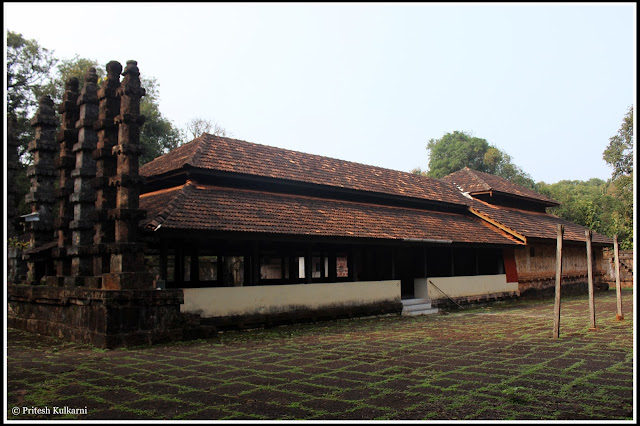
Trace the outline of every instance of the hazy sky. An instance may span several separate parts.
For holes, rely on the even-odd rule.
[[[238,139],[404,171],[418,167],[428,169],[427,142],[457,130],[472,133],[511,155],[513,162],[538,181],[551,183],[566,179],[610,178],[611,170],[601,158],[610,138],[616,134],[629,107],[635,104],[636,82],[636,3],[530,4],[334,3],[4,3],[5,30],[17,32],[68,60],[77,55],[100,62],[136,60],[143,76],[156,78],[160,86],[160,111],[179,128],[196,116],[217,122]]]

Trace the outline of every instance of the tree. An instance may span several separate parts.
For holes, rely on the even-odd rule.
[[[154,77],[149,78],[142,78],[142,84],[146,91],[146,95],[142,98],[140,108],[141,114],[145,116],[145,123],[141,129],[140,140],[141,144],[145,149],[140,159],[140,164],[146,163],[166,153],[184,143],[184,138],[182,132],[174,126],[172,122],[164,117],[160,111],[159,106],[159,84]]]
[[[30,117],[34,114],[39,96],[50,78],[50,72],[57,61],[53,56],[52,52],[39,45],[37,41],[26,39],[20,34],[8,30],[7,35],[7,122],[10,128],[7,136],[18,143],[18,158],[24,159],[28,142],[33,138],[33,130],[29,123]]]
[[[535,183],[529,175],[513,164],[509,155],[488,143],[485,139],[474,137],[464,132],[456,131],[445,134],[441,139],[430,139],[427,146],[429,154],[429,169],[425,175],[435,178],[440,178],[466,167],[479,171],[497,175],[505,178],[519,185],[530,188],[535,187]],[[414,173],[420,169],[414,169]]]
[[[183,143],[183,136],[179,129],[174,126],[172,122],[165,118],[159,110],[159,85],[154,77],[141,76],[141,83],[147,93],[141,100],[140,108],[141,114],[145,116],[145,121],[140,132],[140,142],[144,149],[143,153],[140,158],[140,163],[143,164],[167,152]],[[56,103],[60,103],[65,82],[72,77],[78,78],[81,88],[83,85],[85,72],[91,67],[95,68],[99,78],[99,84],[106,74],[105,66],[99,66],[98,61],[80,57],[76,55],[73,59],[61,60],[57,68],[56,78],[52,80],[41,89],[52,97]]]
[[[21,34],[7,31],[7,108],[6,112],[7,124],[6,134],[7,140],[7,159],[13,166],[11,172],[7,174],[7,215],[8,231],[12,236],[16,230],[13,220],[16,216],[28,213],[29,209],[23,199],[29,188],[29,180],[26,175],[27,165],[30,160],[30,156],[27,150],[28,143],[34,138],[34,130],[30,124],[30,120],[36,110],[38,98],[47,82],[51,71],[57,60],[53,57],[53,53],[39,45],[37,41],[25,39]]]
[[[537,183],[537,189],[540,193],[558,201],[560,205],[549,210],[549,212],[569,221],[583,226],[605,235],[611,234],[611,212],[618,203],[615,199],[608,194],[609,183],[597,178],[593,178],[587,181],[572,180],[565,180],[552,184],[541,182]]]
[[[185,128],[185,133],[193,139],[198,137],[204,133],[208,133],[216,136],[227,137],[231,136],[229,132],[218,124],[217,122],[211,120],[200,118],[194,118],[188,122]]]
[[[620,204],[612,213],[613,233],[618,234],[621,247],[630,250],[633,246],[633,187],[634,183],[633,148],[634,143],[633,128],[633,105],[625,115],[621,126],[615,136],[611,137],[608,145],[603,154],[603,158],[613,169],[609,193],[618,200]]]
[[[623,119],[623,123],[615,136],[611,137],[609,144],[603,153],[603,158],[613,169],[612,177],[614,180],[621,176],[628,176],[633,174],[633,107],[632,105]]]

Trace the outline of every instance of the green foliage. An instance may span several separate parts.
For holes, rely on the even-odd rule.
[[[612,179],[616,179],[622,176],[633,176],[633,107],[630,107],[617,134],[610,138],[609,144],[603,153],[603,158],[613,169]]]
[[[427,145],[427,149],[429,152],[429,169],[427,173],[429,177],[440,178],[466,167],[476,170],[484,171],[484,156],[489,148],[488,142],[484,139],[473,137],[464,132],[456,131],[452,133],[448,133],[439,139],[430,139]]]
[[[33,138],[34,133],[29,121],[37,106],[38,98],[50,77],[51,70],[57,61],[53,56],[52,52],[39,45],[37,41],[26,39],[20,34],[8,30],[7,35],[7,138],[16,140],[18,144],[18,155],[21,160],[26,161],[26,150],[28,142]]]
[[[43,89],[45,94],[50,95],[56,105],[61,103],[64,92],[66,82],[73,77],[78,79],[80,90],[84,84],[84,76],[87,70],[92,67],[96,69],[96,73],[99,78],[99,83],[106,75],[105,67],[101,67],[96,60],[82,58],[77,55],[72,59],[64,59],[60,60],[56,68],[56,74],[55,78],[51,79]]]
[[[613,169],[609,194],[619,202],[618,206],[612,213],[612,232],[617,235],[622,249],[633,249],[633,189],[634,185],[633,154],[634,146],[633,123],[633,107],[630,107],[616,135],[610,138],[609,144],[603,153],[603,158]]]
[[[141,129],[140,142],[144,149],[143,155],[140,158],[140,165],[148,162],[157,157],[166,153],[180,145],[184,140],[182,133],[167,119],[160,112],[158,104],[152,97],[142,99],[140,108],[141,114],[145,116],[145,123]],[[151,81],[155,82],[155,80],[146,80]]]
[[[533,188],[535,183],[528,174],[524,173],[520,168],[513,164],[509,155],[488,143],[485,139],[474,137],[464,132],[456,131],[445,134],[442,138],[429,140],[427,147],[429,154],[429,169],[426,175],[435,178],[441,178],[466,167],[475,170],[501,176],[519,185],[529,188]],[[414,169],[414,173],[421,173],[420,169]]]
[[[552,184],[541,182],[537,184],[537,191],[559,202],[560,206],[552,208],[548,211],[564,219],[578,224],[603,234],[612,235],[611,222],[611,215],[617,204],[616,200],[608,194],[609,183],[596,178],[585,181],[573,181],[565,180]]]

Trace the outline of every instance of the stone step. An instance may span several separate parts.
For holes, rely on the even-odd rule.
[[[402,315],[422,315],[433,314],[438,312],[438,308],[432,308],[431,304],[429,299],[423,298],[416,298],[414,299],[406,299],[402,300],[403,308]]]
[[[420,304],[425,304],[430,303],[430,300],[426,298],[413,298],[409,299],[402,299],[402,303],[404,307],[405,306]]]
[[[403,309],[402,315],[405,316],[426,315],[434,314],[438,313],[438,308],[432,308],[427,310],[409,311],[405,312]]]
[[[425,310],[431,309],[431,303],[424,303],[422,304],[417,304],[407,305],[403,306],[403,312],[407,312]]]

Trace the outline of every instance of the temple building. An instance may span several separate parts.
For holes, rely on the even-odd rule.
[[[33,122],[37,137],[29,146],[36,162],[30,170],[32,189],[27,198],[32,210],[26,227],[32,245],[26,253],[29,273],[24,283],[8,285],[9,326],[106,347],[112,347],[213,335],[220,329],[381,314],[429,314],[451,305],[516,297],[554,287],[556,227],[563,224],[566,254],[563,260],[563,286],[586,287],[587,265],[584,228],[545,212],[557,202],[501,178],[467,169],[439,179],[206,134],[140,167],[140,99],[145,95],[136,61],[129,61],[124,68],[115,60],[107,64],[107,78],[98,85],[95,70],[89,70],[81,90],[76,81],[69,81],[60,107],[60,132],[54,136],[57,119],[50,99],[43,99]],[[613,244],[610,238],[593,233],[595,283],[602,284],[607,266],[601,250]]]

